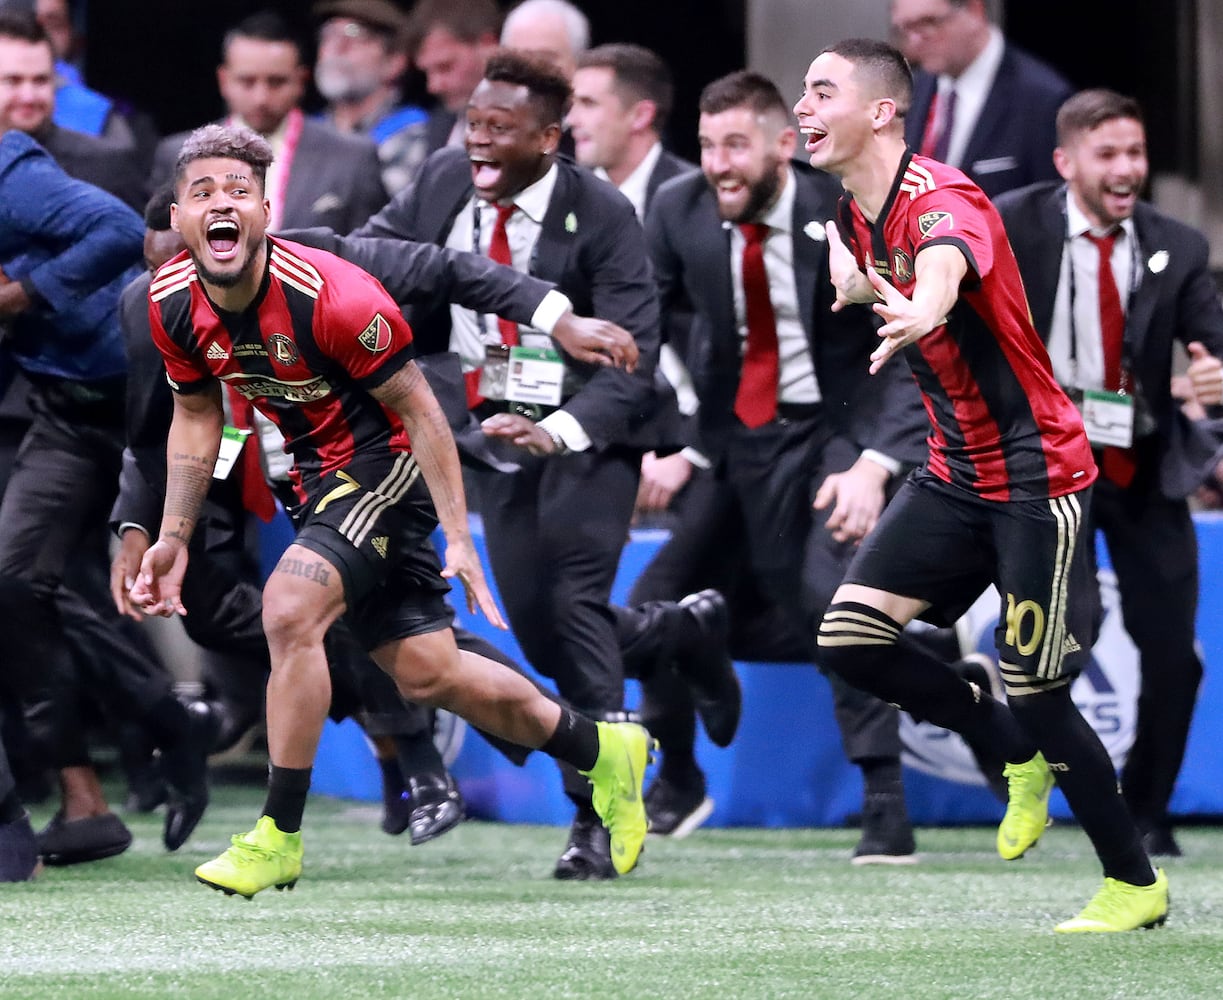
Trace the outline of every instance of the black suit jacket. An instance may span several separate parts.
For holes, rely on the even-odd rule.
[[[388,196],[383,185],[376,146],[368,137],[343,134],[323,123],[306,118],[291,166],[280,225],[284,228],[327,227],[343,234],[355,229],[386,204]],[[150,182],[150,192],[172,181],[175,161],[183,142],[190,133],[184,132],[164,138],[156,148]]]
[[[696,165],[664,150],[663,150],[647,181],[645,207],[647,214],[659,189],[668,181],[699,169]]]
[[[1208,427],[1188,421],[1171,395],[1170,386],[1175,342],[1200,341],[1215,357],[1223,357],[1223,315],[1218,292],[1208,268],[1208,243],[1199,232],[1164,215],[1148,204],[1139,203],[1134,214],[1142,271],[1126,320],[1125,341],[1138,389],[1155,419],[1160,458],[1159,479],[1161,491],[1169,498],[1183,498],[1194,490],[1213,467],[1220,443]],[[1061,269],[1066,229],[1064,183],[1037,184],[998,198],[997,205],[1019,264],[1036,329],[1047,343]]]
[[[1051,68],[1015,45],[1006,44],[998,72],[969,140],[960,167],[990,197],[1038,181],[1057,178],[1051,157],[1056,144],[1055,118],[1058,109],[1075,89]],[[905,123],[905,138],[914,149],[919,148],[930,107],[937,88],[937,77],[921,70],[915,72],[913,101]]]
[[[142,215],[145,205],[144,182],[131,147],[98,137],[59,127],[52,123],[36,138],[64,171],[74,178],[84,181],[111,193]]]
[[[659,348],[658,309],[642,232],[630,203],[609,185],[566,159],[557,159],[558,178],[531,264],[532,275],[552,283],[571,299],[576,313],[613,321],[632,333],[638,344],[641,360],[634,373],[567,362],[582,380],[581,387],[562,407],[577,420],[598,450],[613,445],[654,448],[658,432],[654,421],[659,401],[652,382]],[[444,245],[457,216],[473,196],[470,166],[465,151],[447,148],[432,155],[422,168],[414,185],[401,193],[354,235],[383,236]],[[450,337],[449,301],[437,296],[430,301],[413,305],[407,312],[420,354],[448,352]]]
[[[842,186],[832,177],[798,162],[791,164],[797,185],[792,230],[795,279],[802,324],[808,339],[827,417],[838,436],[852,443],[858,452],[869,447],[909,465],[924,462],[926,417],[908,365],[890,362],[875,376],[868,375],[869,355],[879,343],[870,311],[861,306],[831,313],[835,295],[829,277],[824,222],[833,217]],[[730,230],[719,217],[715,198],[703,173],[694,173],[670,181],[660,190],[647,217],[647,235],[664,310],[685,300],[695,312],[686,358],[700,399],[701,448],[711,457],[719,457],[734,420],[734,401],[740,378],[742,346],[734,309]]]

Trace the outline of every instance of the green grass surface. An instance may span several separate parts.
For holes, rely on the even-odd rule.
[[[1179,834],[1187,857],[1167,862],[1173,896],[1173,914],[1163,930],[1106,936],[1055,936],[1052,925],[1078,911],[1099,885],[1098,868],[1079,830],[1055,827],[1027,859],[1006,864],[992,854],[992,829],[919,830],[920,865],[909,868],[852,868],[847,861],[857,836],[854,830],[709,830],[681,842],[650,840],[638,871],[611,884],[564,884],[549,877],[565,830],[471,822],[421,848],[378,831],[378,808],[316,797],[307,810],[305,873],[294,892],[265,891],[249,902],[196,884],[192,868],[227,846],[229,834],[251,827],[262,797],[254,788],[222,787],[194,838],[174,856],[160,849],[160,816],[129,817],[136,843],[118,859],[48,871],[35,883],[0,887],[0,996],[3,1000],[119,997],[317,1000],[357,997],[840,998],[1217,998],[1223,994],[1223,829],[1190,827]]]

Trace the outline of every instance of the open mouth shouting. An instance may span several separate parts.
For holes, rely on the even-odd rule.
[[[822,141],[827,137],[827,132],[811,125],[805,125],[800,127],[799,132],[806,137],[804,141],[804,147],[808,153],[814,152]]]
[[[215,261],[222,262],[231,261],[238,256],[239,250],[240,228],[233,219],[223,218],[213,220],[207,227],[206,240],[210,254]]]
[[[483,196],[496,195],[500,190],[503,173],[501,162],[476,154],[470,154],[469,159],[471,166],[473,187]]]

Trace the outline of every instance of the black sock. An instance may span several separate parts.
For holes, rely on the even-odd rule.
[[[556,759],[570,764],[582,771],[588,771],[594,766],[599,750],[599,740],[596,722],[561,705],[561,716],[555,731],[539,749]]]
[[[384,800],[394,800],[400,798],[405,792],[405,781],[397,757],[392,756],[387,758],[379,758],[378,762],[381,770]]]
[[[17,822],[25,815],[25,809],[15,789],[12,789],[0,802],[0,824],[7,824]]]
[[[865,794],[887,794],[904,793],[901,777],[901,767],[899,759],[887,757],[867,758],[858,762],[863,776]]]
[[[1111,761],[1098,736],[1072,702],[1069,684],[1055,690],[1013,699],[1014,714],[1029,732],[1052,767],[1057,783],[1080,825],[1089,838],[1101,862],[1106,876],[1137,885],[1151,885],[1154,880],[1154,872],[1138,831],[1117,789],[1116,774]]]
[[[268,789],[263,814],[272,818],[280,831],[284,833],[295,833],[301,829],[302,817],[310,785],[312,768],[295,769],[269,765]]]
[[[414,775],[430,774],[444,777],[446,771],[445,764],[433,740],[431,723],[430,728],[408,735],[397,735],[393,737],[398,761],[404,779]]]

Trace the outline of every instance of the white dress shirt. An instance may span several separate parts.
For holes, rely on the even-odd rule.
[[[956,79],[944,74],[939,76],[937,85],[940,105],[944,107],[950,91],[954,87],[956,94],[956,107],[946,162],[961,169],[969,140],[975,128],[995,79],[1004,54],[1004,41],[1000,30],[991,24],[989,41],[974,61]]]

